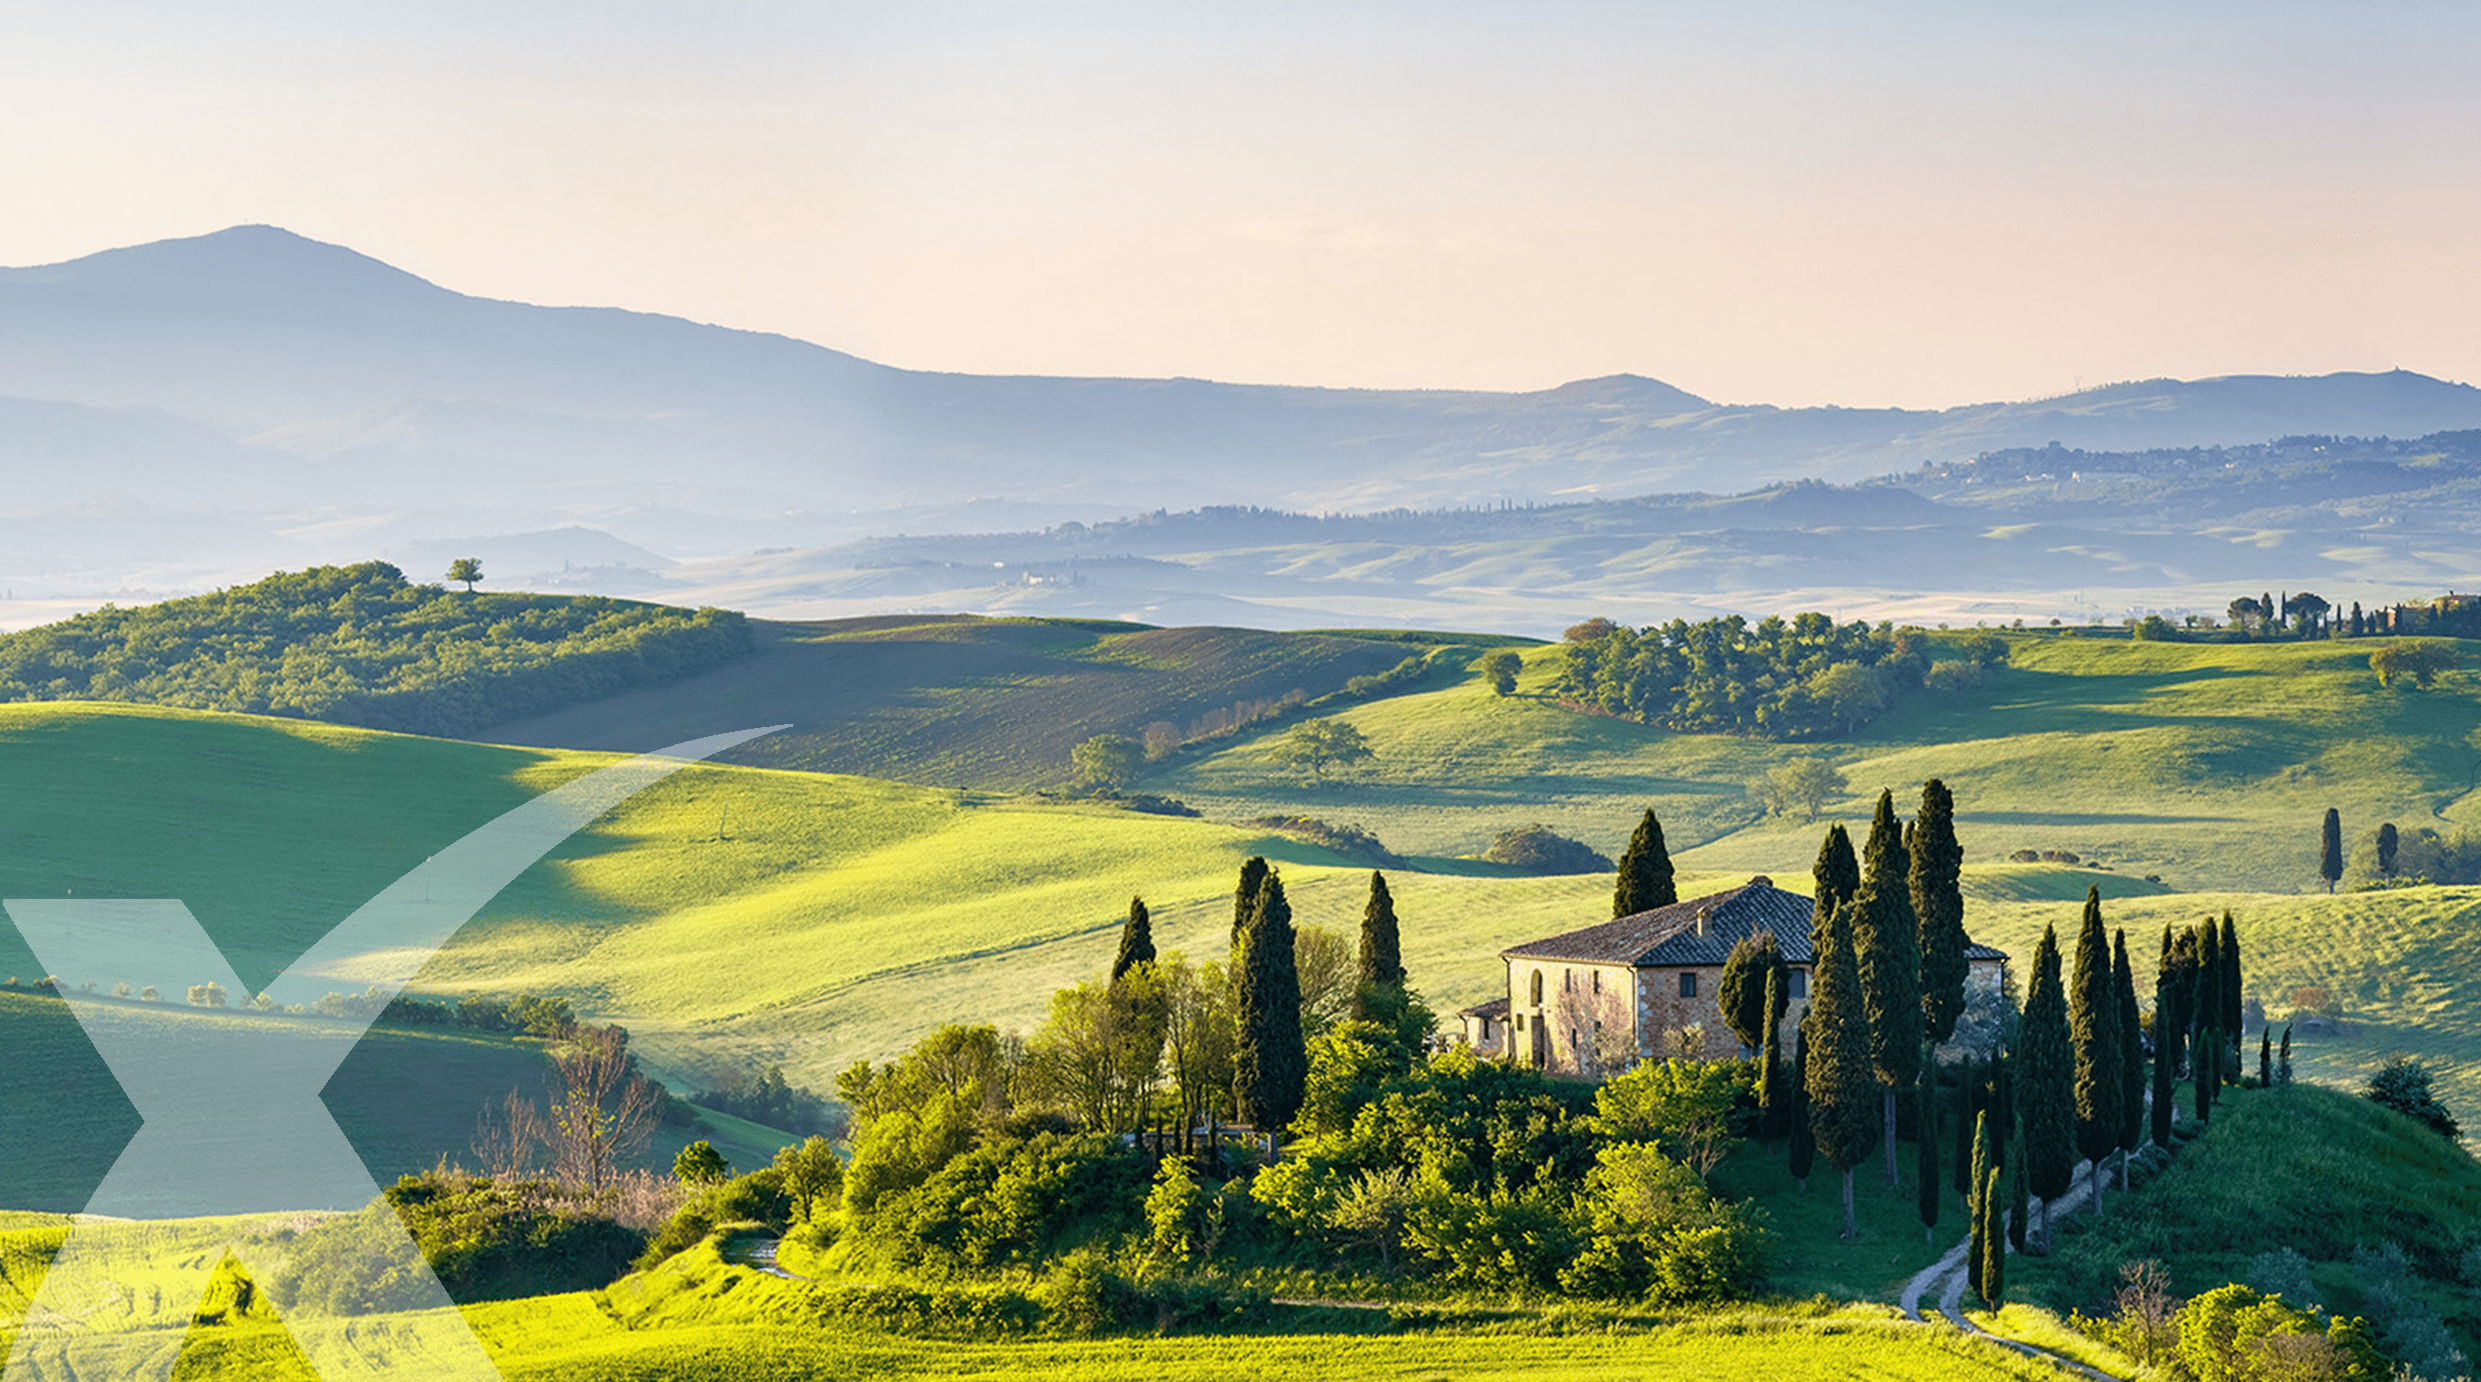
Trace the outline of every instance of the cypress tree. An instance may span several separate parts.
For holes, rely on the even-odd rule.
[[[2113,985],[2121,1020],[2119,1049],[2121,1068],[2119,1147],[2122,1191],[2128,1191],[2128,1159],[2145,1141],[2147,1073],[2142,1016],[2135,994],[2133,975],[2124,928],[2113,934]]]
[[[1264,856],[1251,856],[1242,866],[1235,895],[1235,911],[1231,930],[1230,949],[1236,968],[1241,952],[1243,936],[1254,913],[1269,867]]]
[[[1291,914],[1279,875],[1268,871],[1250,922],[1243,934],[1242,959],[1236,996],[1240,1027],[1235,1058],[1235,1103],[1240,1119],[1263,1133],[1282,1129],[1300,1107],[1308,1065],[1299,1020],[1300,997]]]
[[[1860,978],[1872,1067],[1880,1082],[1886,1184],[1900,1185],[1896,1146],[1898,1093],[1915,1079],[1921,1055],[1920,959],[1907,879],[1909,872],[1889,792],[1882,791],[1864,855],[1864,880],[1849,909],[1856,914]]]
[[[1960,881],[1964,852],[1955,834],[1953,795],[1939,778],[1925,782],[1910,841],[1910,899],[1917,918],[1921,1000],[1924,1030],[1928,1040],[1939,1044],[1951,1039],[1965,1007],[1965,988],[1969,970]]]
[[[2161,951],[2157,968],[2154,1034],[2157,1061],[2167,1062],[2174,1075],[2183,1065],[2187,1022],[2185,1011],[2192,984],[2181,961],[2171,925],[2165,922]]]
[[[2391,822],[2381,823],[2376,835],[2376,859],[2381,876],[2392,877],[2394,872],[2394,863],[2400,848],[2400,835],[2397,827]]]
[[[2329,806],[2324,815],[2321,831],[2321,849],[2319,873],[2330,895],[2343,874],[2344,865],[2341,824],[2338,809]]]
[[[2270,1022],[2261,1029],[2261,1046],[2259,1056],[2259,1080],[2261,1088],[2271,1088],[2273,1084],[2273,1059]]]
[[[1994,1310],[2000,1308],[2004,1300],[2006,1244],[1998,1234],[1984,1234],[1984,1251],[1979,1284],[1981,1299],[1988,1308]],[[1992,1170],[1985,1188],[1985,1198],[1995,1200],[1998,1189],[1998,1172]]]
[[[2197,1049],[2191,1060],[2192,1072],[2200,1068],[2208,1035],[2219,1027],[2223,1007],[2220,991],[2223,969],[2219,958],[2220,941],[2214,922],[2210,918],[2197,929],[2197,964],[2193,979],[2193,991],[2189,1015]]]
[[[1857,904],[1828,908],[1823,951],[1818,960],[1809,1010],[1809,1050],[1804,1072],[1810,1121],[1817,1150],[1842,1174],[1845,1239],[1858,1238],[1853,1173],[1879,1139],[1880,1090],[1871,1068],[1867,1024],[1856,957],[1853,917]]]
[[[2073,980],[2069,992],[2069,1021],[2074,1062],[2075,1145],[2078,1153],[2091,1162],[2089,1207],[2092,1212],[2101,1212],[2101,1164],[2118,1145],[2123,1106],[2122,1067],[2119,1050],[2121,1027],[2108,942],[2102,919],[2097,885],[2089,888],[2075,953]]]
[[[1360,935],[1358,977],[1354,1006],[1356,1018],[1364,1021],[1389,1020],[1402,1003],[1388,1000],[1399,999],[1407,975],[1401,963],[1399,927],[1388,886],[1381,872],[1373,871]]]
[[[2020,1030],[2013,1094],[2020,1125],[2018,1148],[2009,1159],[2024,1164],[2029,1192],[2045,1203],[2045,1244],[2047,1240],[2047,1204],[2069,1188],[2078,1152],[2077,1062],[2061,974],[2062,960],[2054,928],[2047,927],[2035,954],[2034,973]]]
[[[1838,906],[1849,903],[1857,893],[1861,880],[1860,864],[1845,827],[1839,822],[1830,825],[1825,833],[1817,859],[1813,865],[1813,920],[1811,938],[1813,958],[1821,945],[1826,904],[1831,897]]]
[[[2210,1121],[2212,1104],[2217,1096],[2221,1064],[2219,1033],[2209,1029],[2199,1037],[2195,1050],[2193,1089],[2196,1115],[2200,1121]]]
[[[1765,983],[1765,1005],[1768,1017],[1762,1041],[1759,1097],[1761,1124],[1770,1134],[1781,1126],[1785,1110],[1781,1068],[1780,1027],[1788,1006],[1787,969],[1779,959],[1768,968]]]
[[[1940,1181],[1938,1164],[1937,1103],[1938,1086],[1935,1061],[1926,1055],[1920,1062],[1920,1079],[1917,1088],[1917,1138],[1918,1160],[1917,1211],[1925,1229],[1925,1243],[1933,1243],[1944,1193]]]
[[[1771,931],[1761,930],[1736,942],[1726,959],[1718,985],[1717,1001],[1720,1014],[1745,1051],[1753,1052],[1764,1045],[1770,1005],[1769,983],[1780,962]]]
[[[1120,940],[1119,948],[1110,972],[1110,981],[1115,984],[1131,969],[1140,964],[1152,964],[1156,958],[1156,951],[1151,934],[1149,913],[1141,897],[1133,896]]]
[[[1805,1071],[1809,1061],[1808,1018],[1805,1012],[1796,1029],[1794,1068],[1786,1075],[1787,1133],[1789,1140],[1789,1171],[1804,1192],[1812,1168],[1817,1148],[1814,1131],[1810,1122]]]
[[[2235,1044],[2243,1034],[2243,989],[2240,951],[2233,915],[2228,909],[2222,917],[2218,948],[2222,971],[2219,989],[2223,1005],[2220,1027]],[[2236,1055],[2237,1049],[2235,1045],[2224,1048]]]
[[[1660,824],[1653,809],[1648,807],[1619,862],[1613,916],[1618,918],[1678,902],[1673,866]]]
[[[1960,1196],[1971,1196],[1975,1172],[1971,1166],[1973,1140],[1978,1136],[1981,1110],[1977,1094],[1976,1073],[1972,1058],[1968,1052],[1960,1062],[1958,1088],[1956,1098],[1956,1139],[1953,1149],[1953,1187]]]
[[[2169,1149],[2174,1108],[2173,1065],[2159,1035],[2163,1029],[2164,1004],[2161,998],[2162,990],[2159,986],[2156,1014],[2157,1047],[2152,1069],[2151,1138],[2155,1145]]]
[[[2278,1086],[2288,1088],[2293,1081],[2293,1073],[2291,1047],[2293,1026],[2287,1022],[2284,1035],[2280,1044],[2276,1074]]]
[[[2030,1173],[2025,1130],[2020,1120],[2015,1127],[2015,1141],[2000,1152],[2002,1165],[2006,1168],[2009,1182],[2009,1216],[2006,1237],[2011,1247],[2020,1252],[2025,1249],[2030,1213]]]
[[[1967,1177],[1966,1204],[1972,1236],[1967,1258],[1968,1285],[1977,1299],[1980,1292],[1983,1260],[1991,1230],[1996,1195],[1992,1175],[1995,1166],[1988,1125],[1988,1115],[1985,1111],[1973,1120],[1973,1132]]]

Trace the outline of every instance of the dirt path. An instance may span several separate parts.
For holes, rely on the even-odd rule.
[[[1907,1283],[1897,1303],[1909,1319],[1925,1321],[1922,1302],[1929,1298],[1935,1318],[1953,1328],[2027,1356],[2044,1360],[2063,1370],[2099,1382],[2119,1382],[2113,1375],[2053,1352],[1993,1334],[1969,1319],[1963,1298],[1969,1284],[1968,1256],[1972,1241],[1970,1235]],[[2070,1188],[2045,1206],[2041,1200],[2032,1201],[2033,1212],[2047,1212],[2054,1220],[2083,1206],[2095,1185],[2090,1161],[2077,1164]]]

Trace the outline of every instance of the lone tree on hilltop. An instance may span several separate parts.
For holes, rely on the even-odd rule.
[[[2055,928],[2047,927],[2035,955],[2032,980],[2020,1029],[2020,1053],[2014,1091],[2021,1128],[2019,1156],[2025,1168],[2028,1193],[2045,1201],[2043,1242],[2048,1242],[2048,1203],[2071,1187],[2077,1143],[2076,1059],[2062,977],[2062,960]]]
[[[1925,1036],[1934,1044],[1950,1040],[1966,1005],[1965,990],[1969,969],[1960,882],[1964,852],[1955,833],[1953,795],[1941,780],[1931,779],[1924,784],[1911,842],[1909,888],[1918,928],[1922,1020]]]
[[[1300,995],[1291,912],[1278,874],[1267,871],[1245,932],[1236,995],[1240,1029],[1236,1054],[1235,1105],[1242,1120],[1264,1133],[1285,1127],[1300,1107],[1308,1069],[1300,1021]]]
[[[1132,896],[1117,953],[1110,972],[1111,982],[1116,983],[1137,966],[1154,963],[1158,954],[1151,934],[1150,915],[1140,896]]]
[[[1139,742],[1117,734],[1106,733],[1092,736],[1073,747],[1071,757],[1082,781],[1089,785],[1109,791],[1118,791],[1132,781],[1145,762],[1145,749]]]
[[[2396,857],[2400,846],[2400,836],[2397,827],[2390,821],[2379,826],[2375,839],[2376,857],[2380,875],[2389,878],[2393,876]]]
[[[1522,661],[1516,652],[1503,649],[1488,653],[1473,665],[1497,696],[1507,696],[1514,693]]]
[[[1618,879],[1614,896],[1613,917],[1623,917],[1678,902],[1674,867],[1668,853],[1663,830],[1654,810],[1649,806],[1634,832],[1618,864]]]
[[[1354,1012],[1357,1021],[1389,1020],[1395,1010],[1400,1009],[1406,974],[1400,956],[1400,929],[1384,874],[1374,870],[1360,934]]]
[[[1858,907],[1829,905],[1805,1031],[1810,1028],[1804,1075],[1808,1115],[1817,1150],[1841,1173],[1845,1240],[1858,1238],[1853,1171],[1878,1142],[1881,1100],[1870,1062],[1868,1022],[1863,1002],[1852,915]]]
[[[1896,1147],[1898,1093],[1915,1080],[1921,1058],[1920,958],[1908,884],[1909,867],[1889,792],[1882,791],[1864,853],[1864,878],[1851,906],[1858,923],[1859,966],[1872,1066],[1882,1086],[1883,1140],[1886,1184],[1893,1187],[1901,1182]]]
[[[1813,822],[1826,801],[1848,789],[1848,779],[1828,760],[1821,757],[1799,757],[1768,770],[1750,789],[1769,814],[1789,819],[1796,814],[1805,822]]]
[[[465,557],[452,560],[444,579],[463,583],[468,593],[472,592],[476,584],[484,579],[482,565],[478,558]]]
[[[2329,807],[2324,814],[2321,831],[2321,848],[2319,872],[2326,885],[2327,891],[2332,894],[2344,871],[2344,857],[2340,817],[2337,808]]]
[[[1276,745],[1273,756],[1278,765],[1308,769],[1316,783],[1323,784],[1325,772],[1332,768],[1345,767],[1374,759],[1376,755],[1361,731],[1349,722],[1330,717],[1306,719],[1297,725]]]
[[[1813,895],[1815,899],[1811,940],[1814,955],[1821,935],[1825,909],[1830,898],[1838,905],[1849,903],[1858,891],[1861,881],[1860,865],[1844,825],[1838,822],[1830,825],[1822,840],[1819,854],[1813,866]]]

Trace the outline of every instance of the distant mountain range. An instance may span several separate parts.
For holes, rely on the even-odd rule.
[[[1924,411],[1723,404],[1625,374],[1531,393],[1349,390],[1150,380],[970,376],[898,370],[802,341],[611,309],[547,308],[464,296],[345,249],[261,225],[0,272],[0,591],[88,600],[120,590],[175,590],[315,561],[403,553],[417,576],[450,545],[501,534],[497,572],[519,580],[558,571],[617,593],[668,586],[665,564],[911,533],[994,532],[1224,504],[1346,514],[1696,491],[1738,493],[1803,478],[1847,482],[2049,444],[2120,452],[2247,443],[2296,434],[2409,437],[2481,425],[2481,390],[2408,372],[2122,383],[2055,398]],[[527,538],[585,523],[597,537]]]

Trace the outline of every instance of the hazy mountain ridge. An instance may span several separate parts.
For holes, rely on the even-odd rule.
[[[1657,381],[1621,374],[1525,393],[1233,385],[1194,380],[989,377],[900,370],[799,340],[608,308],[550,308],[464,296],[356,253],[262,225],[0,273],[0,577],[22,594],[189,588],[442,541],[588,525],[670,559],[777,548],[828,549],[857,539],[1251,505],[1308,513],[1376,514],[1368,541],[1411,541],[1381,510],[1707,490],[1584,527],[1608,546],[1663,513],[1680,520],[1657,535],[1945,523],[1937,510],[1857,510],[1858,492],[1831,499],[1756,488],[1804,478],[1849,482],[2051,441],[2094,450],[2215,445],[2306,433],[2410,435],[2481,426],[2481,391],[2408,373],[2121,383],[2058,398],[1927,411],[1720,404]],[[1732,571],[1640,551],[1633,574],[1679,591],[1740,588]],[[1257,586],[1192,592],[1199,599],[1324,601],[1322,594]],[[1127,555],[1227,552],[1228,534],[1188,536]],[[1550,592],[1557,573],[1470,570]],[[1432,580],[1453,578],[1458,559],[1437,553],[1419,563]],[[1395,583],[1372,567],[1361,584],[1384,605]],[[140,531],[62,515],[130,514]],[[1253,563],[1217,558],[1206,565],[1237,578]],[[540,556],[518,561],[512,577],[558,565]],[[1322,604],[1311,622],[1331,622],[1354,607]]]

